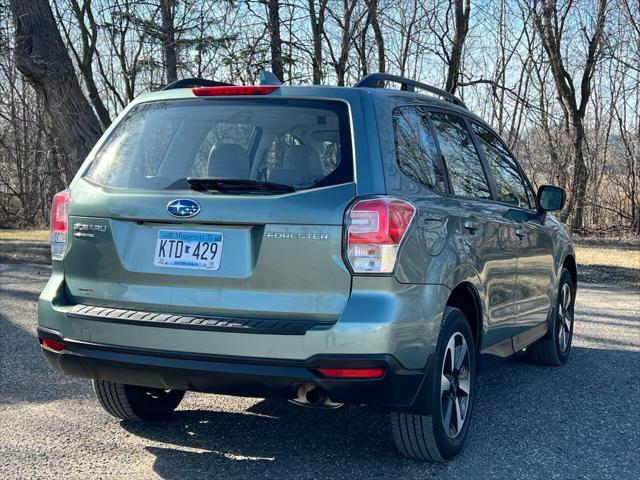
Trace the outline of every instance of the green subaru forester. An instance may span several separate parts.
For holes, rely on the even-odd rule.
[[[462,450],[473,412],[478,361],[481,353],[507,357],[523,350],[534,363],[560,365],[567,361],[571,345],[577,270],[573,245],[563,225],[547,212],[562,209],[566,194],[557,187],[543,186],[535,193],[520,166],[501,138],[457,98],[432,86],[385,74],[368,75],[352,88],[281,86],[268,73],[260,86],[235,86],[199,79],[180,80],[158,92],[138,96],[122,113],[91,152],[69,188],[54,197],[51,226],[53,273],[39,300],[38,337],[47,361],[59,371],[92,379],[97,398],[109,413],[123,419],[150,420],[170,415],[187,390],[253,397],[280,397],[306,407],[335,408],[344,403],[368,405],[389,412],[394,440],[402,454],[419,460],[446,461]]]

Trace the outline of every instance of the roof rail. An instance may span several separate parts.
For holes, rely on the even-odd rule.
[[[373,73],[365,76],[356,83],[353,87],[366,88],[381,88],[381,82],[387,82],[400,83],[402,91],[415,92],[416,88],[424,90],[441,97],[446,100],[464,108],[467,108],[463,101],[454,95],[446,91],[436,87],[410,79],[395,75],[384,73]]]
[[[161,90],[168,90],[182,88],[189,88],[207,86],[231,86],[231,84],[212,80],[208,80],[199,78],[187,78],[178,80],[171,83],[162,88]]]

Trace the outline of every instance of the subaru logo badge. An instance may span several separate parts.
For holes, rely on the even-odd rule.
[[[196,215],[200,212],[201,208],[199,203],[193,200],[189,199],[177,199],[172,201],[167,204],[167,210],[169,214],[175,217],[185,218],[192,217]]]

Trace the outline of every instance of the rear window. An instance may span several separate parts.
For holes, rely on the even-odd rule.
[[[88,180],[107,187],[145,189],[164,189],[181,184],[180,180],[191,177],[265,181],[289,185],[298,190],[345,183],[353,181],[353,165],[347,108],[345,104],[339,102],[287,99],[237,99],[233,100],[197,99],[145,103],[134,107],[117,126],[95,156],[85,176]]]

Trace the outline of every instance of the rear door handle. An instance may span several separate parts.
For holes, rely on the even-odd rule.
[[[464,221],[464,228],[472,232],[474,232],[479,229],[481,225],[480,224],[479,222],[472,220],[468,219]]]

